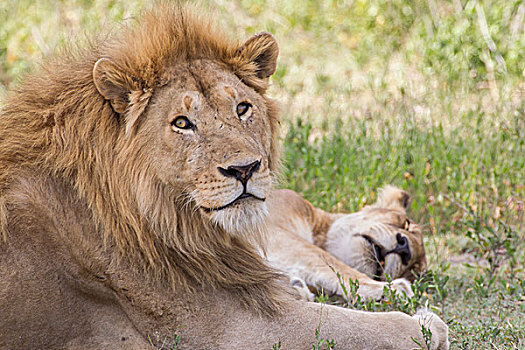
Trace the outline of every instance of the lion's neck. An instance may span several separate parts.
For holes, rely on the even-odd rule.
[[[225,232],[215,231],[202,232],[200,240],[216,240],[206,247],[207,251],[199,250],[195,243],[190,241],[198,232],[186,232],[187,237],[180,237],[178,248],[166,246],[165,250],[158,249],[166,265],[151,266],[137,257],[128,255],[124,260],[122,254],[116,254],[116,241],[103,236],[103,227],[95,223],[95,216],[85,201],[81,199],[73,188],[59,179],[31,174],[31,176],[21,176],[11,186],[6,198],[10,200],[10,206],[15,208],[8,220],[27,227],[23,231],[41,235],[59,243],[63,250],[70,254],[68,258],[83,271],[77,278],[94,277],[98,283],[114,291],[123,303],[133,300],[133,307],[140,305],[139,312],[149,314],[153,317],[167,315],[178,306],[190,307],[192,303],[180,296],[201,294],[203,303],[217,302],[214,298],[206,297],[207,293],[221,295],[261,314],[279,313],[281,302],[288,299],[285,283],[280,286],[280,275],[268,267],[254,248],[239,238],[228,236]],[[190,223],[178,223],[178,228]]]

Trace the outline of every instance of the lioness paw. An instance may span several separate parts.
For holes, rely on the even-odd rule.
[[[369,299],[380,300],[384,298],[385,288],[389,288],[395,291],[397,295],[401,296],[405,293],[407,297],[412,297],[414,294],[411,288],[411,283],[403,278],[393,280],[391,283],[385,282],[372,281],[374,283],[363,283],[359,285],[358,293],[361,297],[365,299]]]
[[[314,295],[309,289],[305,281],[302,279],[298,277],[294,277],[290,279],[290,285],[296,293],[295,297],[299,300],[310,301],[314,301],[315,297]]]
[[[403,278],[399,278],[401,279],[396,279],[392,281],[391,288],[395,290],[397,294],[402,295],[405,293],[407,297],[412,297],[415,295],[414,294],[411,287],[411,283],[407,280]]]

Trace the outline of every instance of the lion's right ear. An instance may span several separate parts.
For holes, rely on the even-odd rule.
[[[107,100],[109,100],[114,110],[119,114],[123,114],[129,104],[130,87],[126,77],[113,61],[107,58],[100,58],[95,64],[93,70],[93,78],[94,84],[99,93]]]

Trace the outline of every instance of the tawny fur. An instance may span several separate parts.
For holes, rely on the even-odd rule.
[[[270,211],[267,255],[272,265],[286,273],[292,280],[296,279],[305,281],[311,288],[344,296],[340,282],[347,283],[348,279],[358,280],[360,286],[358,293],[364,298],[380,299],[386,282],[371,280],[382,276],[374,276],[377,264],[372,247],[361,235],[368,235],[387,251],[393,249],[396,244],[396,234],[400,233],[409,240],[412,257],[405,265],[393,254],[387,258],[388,264],[383,267],[394,280],[392,286],[396,291],[412,295],[409,283],[404,279],[413,280],[415,275],[421,275],[427,266],[420,227],[412,223],[407,228],[408,218],[405,211],[410,197],[406,192],[392,186],[385,186],[379,193],[377,202],[356,213],[350,214],[332,214],[315,207],[300,195],[290,190],[276,190],[269,199],[268,204]],[[341,273],[341,282],[337,277],[336,272]]]
[[[268,80],[259,78],[251,58],[237,52],[242,45],[217,30],[205,16],[199,15],[189,6],[164,6],[144,14],[141,20],[110,38],[96,42],[86,49],[70,49],[43,66],[39,73],[27,77],[19,87],[7,96],[0,121],[0,193],[4,194],[23,169],[33,169],[62,179],[76,189],[79,198],[86,201],[96,223],[102,228],[106,242],[116,244],[120,259],[124,257],[138,269],[143,270],[155,281],[167,281],[174,286],[187,285],[187,278],[193,278],[203,283],[237,290],[241,299],[262,312],[271,313],[280,308],[275,286],[278,274],[266,266],[254,248],[242,240],[231,236],[205,219],[173,191],[158,183],[150,169],[144,166],[149,155],[142,152],[141,140],[126,136],[124,122],[117,119],[110,103],[101,97],[92,82],[93,65],[101,57],[108,57],[122,70],[122,75],[114,78],[130,88],[131,105],[123,107],[127,116],[135,113],[136,103],[145,103],[141,96],[149,96],[158,87],[169,83],[171,71],[167,71],[175,62],[196,59],[209,59],[226,65],[247,84],[263,94]],[[0,230],[4,241],[10,237],[6,229],[8,198],[3,194],[0,203]],[[278,127],[277,109],[272,101],[266,98],[272,134]],[[275,136],[271,149],[270,168],[275,169],[278,150]],[[133,117],[134,127],[140,124],[140,117]]]
[[[12,349],[43,348],[90,349],[141,349],[167,347],[178,333],[182,338],[180,349],[263,349],[281,340],[285,349],[309,348],[322,317],[321,338],[336,338],[339,348],[409,348],[413,338],[423,342],[419,324],[421,317],[395,313],[366,313],[292,300],[281,274],[266,263],[253,243],[264,229],[263,214],[247,218],[247,214],[265,212],[265,199],[243,198],[228,208],[230,214],[215,214],[239,192],[239,181],[221,175],[218,169],[259,161],[260,169],[245,186],[253,194],[267,196],[278,161],[278,115],[276,106],[265,94],[269,77],[275,71],[278,48],[275,40],[268,32],[253,36],[243,44],[228,40],[202,13],[202,9],[179,3],[172,5],[160,4],[114,34],[94,41],[87,49],[71,49],[49,60],[39,71],[25,78],[19,87],[8,94],[0,118],[0,325],[0,347]],[[436,315],[431,325],[433,349],[447,349],[447,327]],[[236,99],[232,89],[253,102],[253,118],[242,122],[235,113]],[[170,122],[180,113],[201,123],[191,130],[170,130]],[[236,215],[244,222],[234,227],[230,219]]]

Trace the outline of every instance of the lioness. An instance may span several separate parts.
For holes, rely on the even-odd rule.
[[[0,117],[0,349],[145,349],[171,346],[176,334],[181,338],[179,349],[268,349],[279,340],[285,349],[309,349],[321,320],[320,337],[334,339],[339,349],[407,349],[424,340],[420,330],[423,321],[432,333],[432,349],[444,349],[448,346],[446,325],[434,314],[409,316],[401,313],[368,313],[294,300],[290,289],[282,287],[283,275],[266,263],[255,245],[264,231],[268,210],[266,199],[272,188],[272,177],[278,163],[278,113],[274,102],[265,95],[269,79],[276,69],[278,46],[272,34],[260,33],[241,43],[231,41],[191,4],[160,4],[114,34],[92,40],[88,48],[72,50],[47,61],[42,69],[25,78],[18,88],[7,95]]]
[[[388,185],[379,194],[377,203],[367,206],[357,213],[347,214],[331,214],[313,206],[298,194],[290,190],[278,190],[271,194],[267,200],[270,211],[267,256],[271,265],[285,272],[292,279],[292,285],[302,288],[304,281],[309,286],[325,292],[337,294],[344,297],[341,282],[348,283],[348,279],[358,280],[360,288],[357,293],[366,298],[380,298],[386,283],[374,280],[385,280],[385,273],[393,278],[392,287],[400,292],[404,292],[409,296],[413,295],[408,281],[425,272],[426,264],[422,233],[420,227],[408,219],[406,212],[410,197],[406,192]],[[300,294],[312,300],[312,295],[306,291]],[[341,276],[340,282],[335,272],[339,272]]]

